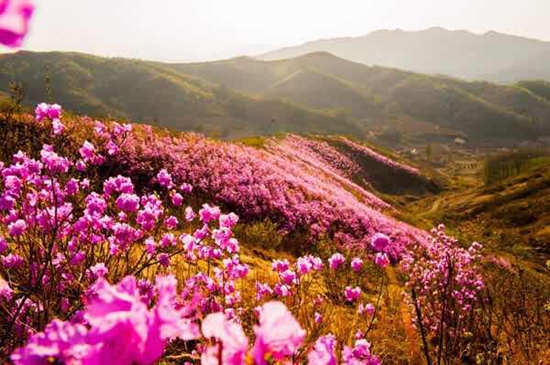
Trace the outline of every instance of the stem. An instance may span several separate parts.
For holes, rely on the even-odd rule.
[[[411,292],[417,318],[417,324],[419,327],[423,344],[423,351],[425,355],[427,361],[427,365],[432,365],[431,359],[429,353],[428,345],[427,343],[425,331],[422,321],[422,315],[421,310],[419,306],[415,290],[413,289],[412,288]]]

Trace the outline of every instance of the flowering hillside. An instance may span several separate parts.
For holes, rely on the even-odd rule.
[[[106,163],[114,173],[125,173],[147,184],[156,168],[169,168],[178,180],[192,185],[196,193],[239,214],[244,221],[268,220],[278,226],[290,245],[310,245],[322,238],[333,240],[336,244],[347,247],[366,247],[374,233],[383,233],[391,237],[396,242],[395,253],[413,240],[422,240],[423,233],[384,214],[384,210],[392,210],[388,204],[346,177],[359,169],[358,165],[325,142],[289,135],[282,140],[270,139],[263,150],[237,144],[215,141],[194,134],[166,135],[160,136],[147,127],[136,126],[136,132],[128,138],[119,153]],[[305,241],[298,238],[298,232],[308,235]],[[299,253],[304,247],[289,247]]]
[[[18,364],[151,364],[155,363],[248,364],[370,364],[448,360],[461,356],[494,356],[489,347],[469,347],[468,334],[487,331],[480,319],[490,314],[480,308],[485,288],[493,288],[481,270],[486,261],[477,242],[466,248],[444,233],[444,226],[427,233],[385,215],[395,209],[353,180],[361,176],[366,187],[370,182],[359,157],[364,155],[399,174],[421,178],[419,170],[388,159],[345,138],[309,138],[293,135],[267,139],[261,148],[211,140],[195,134],[174,133],[136,125],[94,121],[88,118],[65,118],[59,105],[39,104],[35,116],[6,116],[0,124],[5,140],[0,150],[0,313],[0,360]],[[277,228],[253,237],[284,236],[285,247],[300,257],[271,250],[260,252],[261,242],[249,240],[267,221]],[[234,234],[237,230],[248,243],[243,247]],[[398,338],[399,345],[386,343],[388,336]],[[342,143],[358,152],[346,155]]]

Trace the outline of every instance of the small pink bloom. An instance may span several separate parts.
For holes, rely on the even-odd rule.
[[[387,255],[383,253],[377,253],[375,257],[375,263],[378,265],[382,268],[384,268],[389,264],[389,260]]]
[[[334,270],[339,269],[337,268],[345,262],[345,258],[342,254],[338,253],[334,253],[330,259],[329,257],[329,267]]]
[[[361,293],[361,289],[358,287],[353,288],[349,286],[345,288],[344,292],[346,300],[350,302],[353,302],[359,298]]]
[[[333,335],[328,335],[319,338],[316,342],[314,348],[308,355],[308,365],[337,365],[338,363],[335,353],[337,341]]]
[[[25,232],[27,228],[27,223],[23,220],[20,219],[12,223],[8,226],[9,232],[11,236],[17,236],[21,235]]]
[[[354,258],[351,263],[351,265],[352,269],[356,272],[360,272],[363,264],[363,260],[359,258]]]
[[[379,252],[384,252],[388,246],[389,246],[391,241],[390,241],[389,237],[383,234],[379,233],[377,233],[372,237],[371,241],[371,245],[373,249]]]

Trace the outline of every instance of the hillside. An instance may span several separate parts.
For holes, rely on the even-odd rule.
[[[314,52],[324,51],[349,60],[369,65],[391,67],[428,74],[440,74],[469,79],[480,79],[492,81],[517,81],[516,77],[525,78],[536,61],[536,57],[542,52],[550,50],[550,44],[546,42],[494,32],[490,32],[480,35],[462,30],[452,31],[437,27],[419,31],[387,30],[378,30],[361,37],[338,38],[315,41],[270,52],[258,57],[263,60],[277,60],[297,57]],[[517,67],[518,72],[512,73],[511,67]],[[487,75],[500,74],[498,78]]]
[[[526,89],[483,82],[470,82],[439,76],[429,76],[388,68],[367,66],[339,58],[328,53],[318,52],[295,58],[275,61],[261,61],[245,58],[209,63],[170,65],[175,70],[211,81],[248,94],[279,98],[316,109],[337,110],[340,114],[354,118],[372,128],[376,126],[383,130],[400,123],[399,128],[402,132],[438,134],[465,135],[469,139],[479,142],[522,140],[535,137],[540,133],[550,133],[550,102],[533,94]],[[417,128],[418,124],[424,124],[423,128]]]
[[[300,252],[314,248],[319,241],[326,238],[346,247],[367,247],[370,239],[377,232],[385,233],[396,241],[395,254],[412,239],[423,239],[423,232],[391,217],[395,210],[382,196],[409,194],[418,198],[439,190],[438,184],[404,161],[398,162],[386,155],[342,137],[304,137],[293,135],[262,139],[260,144],[250,147],[251,143],[235,143],[212,140],[196,134],[169,132],[165,130],[153,131],[149,126],[136,126],[115,158],[106,158],[102,168],[107,174],[132,176],[137,191],[146,191],[153,178],[151,171],[164,168],[172,171],[175,179],[191,184],[194,188],[193,201],[207,200],[239,214],[243,223],[264,224],[280,232],[279,242],[289,251]],[[4,136],[19,136],[2,147],[3,156],[14,155],[21,147],[18,141],[30,131],[22,124],[2,124]],[[86,130],[88,140],[94,140],[94,121],[76,118],[67,122],[72,130]],[[82,135],[69,135],[70,144],[82,144]]]
[[[0,90],[7,91],[10,80],[23,83],[25,94],[24,105],[33,106],[46,99],[45,77],[48,73],[51,80],[51,96],[74,112],[96,117],[103,116],[123,117],[138,122],[149,122],[181,131],[195,131],[214,134],[226,138],[290,132],[306,132],[314,130],[319,133],[351,133],[363,136],[363,130],[351,121],[337,119],[330,115],[310,110],[278,100],[253,98],[225,89],[221,90],[218,86],[209,82],[175,72],[161,65],[137,60],[111,59],[73,53],[43,53],[20,52],[0,57]]]
[[[341,136],[302,136],[291,134],[230,142],[144,125],[101,122],[65,114],[55,105],[42,105],[36,115],[4,115],[0,127],[5,142],[0,145],[1,176],[0,219],[0,362],[21,365],[31,362],[73,362],[111,364],[113,359],[124,364],[177,364],[185,357],[197,362],[209,357],[213,362],[233,350],[227,344],[240,337],[240,364],[261,350],[258,363],[275,354],[286,362],[324,356],[317,345],[327,340],[345,345],[344,350],[333,348],[328,356],[355,356],[358,363],[423,364],[425,357],[456,363],[482,358],[499,359],[503,353],[515,363],[539,363],[547,357],[550,316],[545,309],[550,291],[546,270],[494,250],[493,240],[487,239],[489,249],[447,236],[443,225],[429,232],[396,218],[407,214],[407,208],[389,203],[390,194],[414,194],[419,205],[438,198],[439,188],[423,169],[376,146]],[[290,337],[283,341],[301,350],[275,353],[282,341],[274,333]],[[438,342],[440,329],[461,335]],[[445,313],[448,323],[434,316],[416,319],[422,313]],[[496,346],[486,348],[482,336],[491,336]],[[224,346],[212,347],[220,329]],[[478,233],[465,225],[465,236]],[[425,210],[410,220],[418,223]],[[248,346],[249,333],[255,344]],[[526,336],[533,345],[524,346]],[[445,281],[449,290],[440,290]]]
[[[529,161],[518,175],[497,180],[488,184],[482,182],[481,170],[473,180],[476,182],[464,186],[456,185],[443,194],[414,204],[409,207],[413,211],[430,220],[444,223],[460,234],[462,239],[483,240],[492,251],[500,254],[523,259],[541,264],[550,257],[550,232],[547,228],[550,222],[550,166],[548,157],[536,157]]]
[[[196,131],[228,139],[283,133],[345,134],[364,139],[369,131],[379,134],[398,129],[405,143],[410,140],[428,144],[434,137],[451,142],[458,135],[476,144],[512,144],[550,134],[550,101],[525,87],[502,86],[486,82],[469,82],[441,76],[430,76],[389,68],[367,66],[321,52],[279,61],[260,61],[245,57],[224,61],[184,64],[167,64],[134,60],[103,58],[71,53],[19,53],[0,57],[0,92],[7,92],[9,81],[21,81],[25,90],[25,105],[32,106],[46,98],[45,76],[49,75],[52,96],[70,110],[96,117],[111,115],[141,122],[148,122],[180,131]]]

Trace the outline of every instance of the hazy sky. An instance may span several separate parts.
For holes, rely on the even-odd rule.
[[[480,33],[492,30],[546,40],[550,40],[550,0],[317,0],[67,0],[37,0],[38,10],[33,22],[31,34],[25,45],[25,49],[45,51],[50,50],[78,51],[101,55],[170,60],[186,60],[230,56],[237,52],[266,52],[266,48],[293,45],[316,39],[349,36],[359,36],[380,28],[414,30],[440,26],[450,29],[465,29]]]

